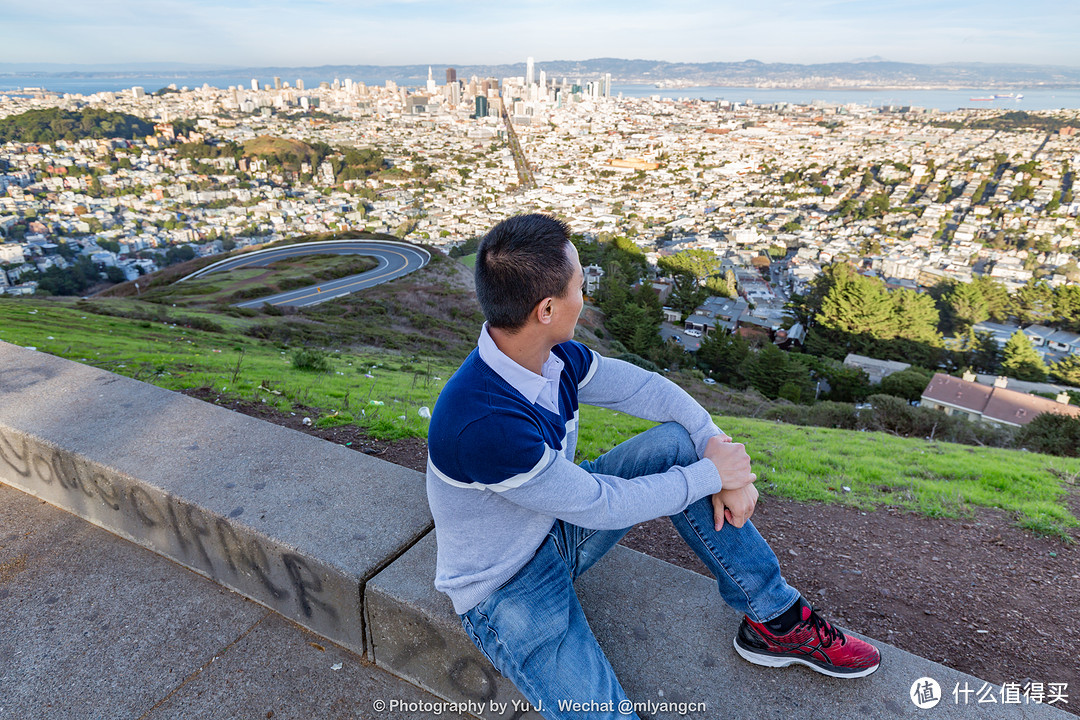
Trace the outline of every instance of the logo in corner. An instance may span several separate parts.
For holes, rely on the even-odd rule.
[[[941,697],[941,689],[939,684],[935,679],[928,677],[921,677],[915,681],[912,685],[909,693],[911,700],[915,706],[921,709],[927,709],[932,708],[939,704]]]

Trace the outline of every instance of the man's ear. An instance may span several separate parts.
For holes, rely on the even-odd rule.
[[[536,319],[542,324],[546,325],[550,323],[553,316],[553,298],[547,297],[540,301],[537,305],[534,311]]]

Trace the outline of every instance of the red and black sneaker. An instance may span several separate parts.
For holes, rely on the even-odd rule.
[[[794,663],[803,664],[818,672],[832,677],[853,678],[870,675],[879,667],[880,653],[874,646],[857,638],[847,636],[820,617],[812,607],[804,603],[801,610],[802,619],[784,635],[773,634],[764,624],[755,622],[744,616],[734,640],[734,646],[739,655],[751,663],[769,667],[785,667]]]

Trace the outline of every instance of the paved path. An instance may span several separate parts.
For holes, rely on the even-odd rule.
[[[402,709],[401,703],[429,704],[443,701],[275,613],[175,563],[0,482],[0,718],[50,720],[215,720],[229,718],[288,720],[349,719],[354,720],[461,719],[461,713]],[[380,713],[376,701],[388,703]]]
[[[406,275],[426,265],[431,255],[424,249],[403,243],[388,241],[343,240],[300,243],[247,253],[217,262],[183,278],[179,282],[217,272],[249,267],[260,267],[288,258],[316,254],[356,254],[374,257],[378,262],[377,267],[367,272],[236,304],[239,307],[260,307],[264,304],[299,307],[313,305],[350,294]]]

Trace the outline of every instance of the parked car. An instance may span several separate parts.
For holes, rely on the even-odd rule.
[[[695,329],[687,329],[683,331],[685,335],[693,337],[698,338],[702,337],[702,331]]]

